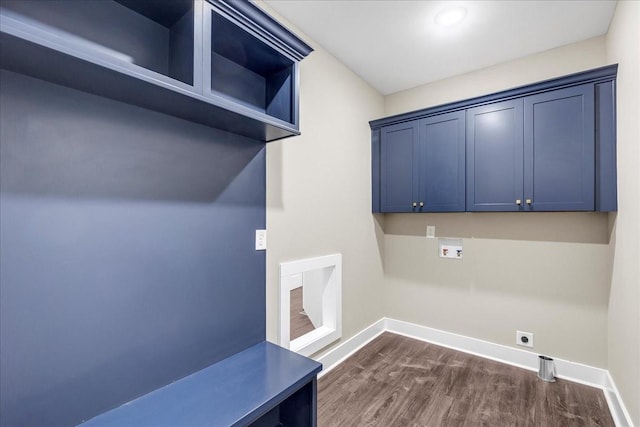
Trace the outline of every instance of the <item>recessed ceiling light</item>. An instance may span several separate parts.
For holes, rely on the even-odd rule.
[[[452,6],[444,9],[439,12],[436,16],[435,21],[438,25],[445,26],[452,26],[462,21],[466,15],[466,8],[459,6]]]

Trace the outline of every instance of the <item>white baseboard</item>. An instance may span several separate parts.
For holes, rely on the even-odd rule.
[[[386,331],[413,338],[514,366],[533,371],[538,371],[538,354],[528,351],[493,343],[407,322],[386,318],[382,318],[362,331],[316,359],[323,364],[324,368],[319,377],[325,374],[379,335]],[[634,427],[631,419],[608,371],[603,369],[561,359],[554,358],[556,377],[567,380],[599,388],[603,391],[616,426],[623,427]]]
[[[385,331],[385,319],[383,318],[366,328],[349,339],[339,344],[333,349],[323,354],[319,357],[315,358],[317,361],[321,362],[323,366],[323,370],[319,373],[318,378],[323,376],[368,343]]]
[[[634,427],[631,417],[623,402],[613,379],[607,370],[606,385],[603,389],[603,391],[616,426],[623,426]]]

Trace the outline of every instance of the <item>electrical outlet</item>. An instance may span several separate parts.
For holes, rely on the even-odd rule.
[[[520,331],[516,331],[516,344],[521,346],[533,348],[533,333]]]
[[[256,230],[255,237],[255,250],[266,250],[267,248],[267,231],[263,229],[259,230]]]
[[[435,238],[435,226],[432,226],[428,225],[426,229],[426,237],[429,238]]]

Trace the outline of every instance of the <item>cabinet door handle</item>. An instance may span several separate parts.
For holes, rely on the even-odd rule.
[[[516,199],[515,203],[516,203],[519,207],[522,203],[521,199]]]
[[[420,202],[419,205],[421,208],[424,207],[424,202]]]
[[[526,199],[526,203],[529,205],[533,204],[532,203],[532,199]]]
[[[416,202],[412,202],[412,207],[415,208],[417,207],[417,203]]]

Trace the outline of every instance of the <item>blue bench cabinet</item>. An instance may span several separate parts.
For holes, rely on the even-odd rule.
[[[250,2],[242,0],[105,0],[85,1],[63,0],[4,0],[0,6],[0,67],[37,78],[174,116],[266,142],[299,134],[298,99],[298,62],[311,52],[311,48]]]
[[[105,413],[97,416],[81,424],[82,427],[133,426],[173,427],[178,426],[200,427],[259,426],[316,426],[317,404],[316,400],[317,374],[323,366],[319,363],[268,342],[262,342],[202,370]]]
[[[480,97],[372,121],[372,212],[521,211],[615,211],[617,207],[616,195],[615,84],[617,64]],[[433,123],[428,121],[463,113],[465,155],[458,152],[458,160],[466,163],[466,174],[455,165],[453,151],[448,152],[448,162],[444,157],[428,156],[420,146]],[[448,133],[441,131],[437,147],[450,149],[461,142],[451,126]],[[413,161],[409,161],[406,143],[402,144],[399,129],[415,129]],[[463,188],[452,185],[454,179],[438,182],[438,176],[458,177],[464,181]],[[435,201],[447,201],[434,206],[429,204],[430,197],[425,192],[437,195]],[[466,201],[462,208],[454,202],[463,193]],[[405,208],[409,200],[411,209]]]

